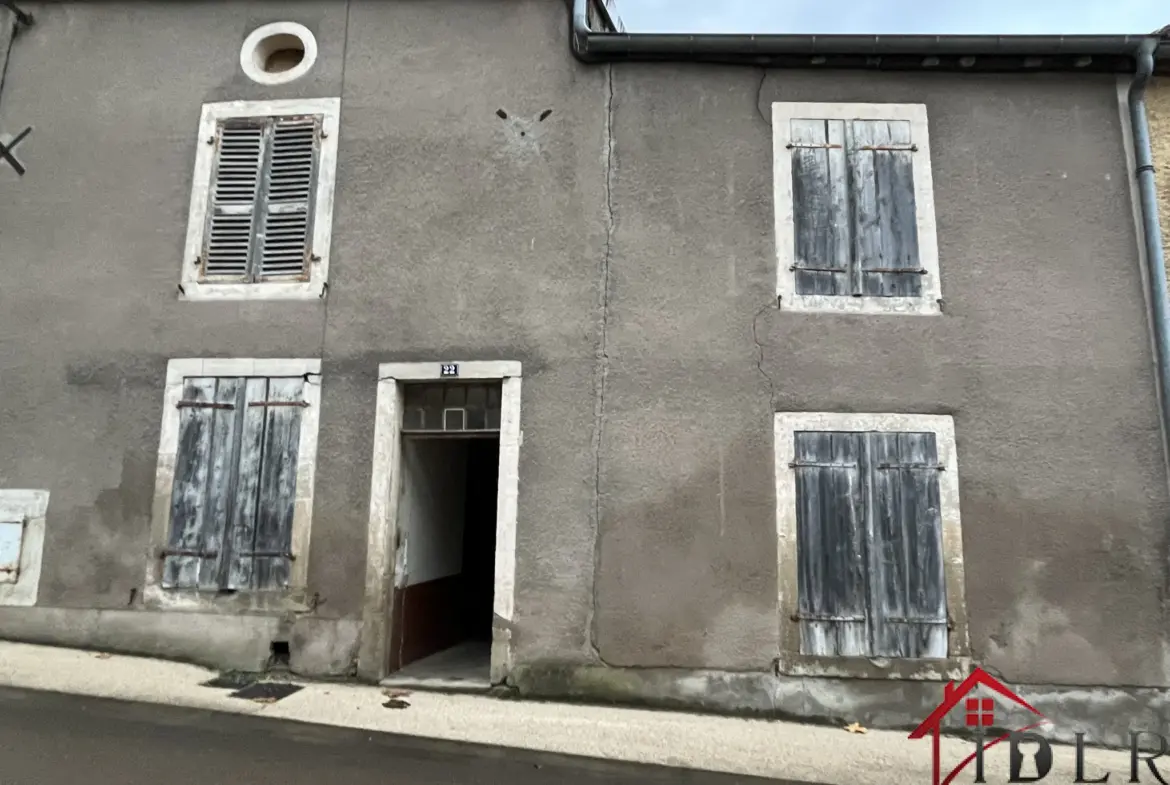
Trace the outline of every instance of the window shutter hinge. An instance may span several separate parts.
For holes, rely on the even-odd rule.
[[[321,259],[320,255],[314,253],[310,255],[310,261],[316,263],[321,261]]]
[[[216,558],[219,554],[218,550],[189,549],[181,548],[165,548],[158,548],[157,555],[159,559],[164,559],[169,556],[191,557],[195,557],[203,559]]]
[[[941,312],[945,311],[945,307],[944,299],[942,298],[938,298],[937,303]]]
[[[202,401],[179,400],[176,404],[176,408],[199,408],[223,410],[233,410],[235,406],[229,403],[210,402]]]
[[[214,145],[216,141],[216,135],[211,135],[213,136],[209,136],[206,140],[206,144],[210,145]]]

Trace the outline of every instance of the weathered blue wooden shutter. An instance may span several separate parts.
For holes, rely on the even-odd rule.
[[[269,155],[265,168],[263,226],[259,243],[259,263],[256,275],[261,280],[307,278],[311,251],[311,235],[320,119],[315,117],[275,118],[270,130],[271,138]]]
[[[213,589],[219,587],[219,568],[229,510],[231,488],[235,478],[235,454],[238,437],[237,421],[241,386],[239,379],[190,378],[185,380],[180,409],[180,428],[171,506],[171,532],[164,556],[162,585],[167,588]]]
[[[190,378],[185,381],[180,417],[179,447],[172,496],[171,535],[164,553],[163,588],[195,588],[205,590],[276,589],[289,585],[292,523],[295,500],[304,379],[296,378]]]
[[[793,271],[797,294],[846,295],[850,293],[850,269],[852,254],[852,241],[845,145],[845,125],[842,121],[792,120],[791,124],[792,180],[796,262]]]
[[[225,122],[217,127],[213,171],[209,196],[203,253],[203,276],[217,280],[248,280],[255,242],[257,209],[265,151],[265,121],[248,119]]]
[[[913,148],[909,122],[856,120],[849,124],[846,141],[849,165],[850,197],[854,218],[853,224],[855,275],[852,291],[861,295],[915,297],[921,295],[923,271],[919,256],[913,165]]]
[[[873,655],[906,658],[944,658],[948,651],[948,621],[941,536],[938,457],[934,433],[870,433],[866,458],[872,487],[870,510],[872,538],[871,556]]]
[[[862,437],[854,433],[799,432],[795,434],[797,511],[797,535],[799,602],[798,619],[801,623],[801,651],[806,654],[829,656],[861,656],[868,653],[870,646],[867,578],[868,548],[865,527],[864,486],[861,468]]]
[[[304,406],[304,379],[293,377],[249,380],[247,395],[248,400],[240,462],[240,503],[233,526],[232,560],[225,586],[230,589],[279,589],[288,585],[293,557],[291,537],[296,495],[301,416]]]

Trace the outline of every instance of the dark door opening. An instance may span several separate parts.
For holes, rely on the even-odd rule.
[[[469,433],[413,433],[404,429],[402,449],[402,490],[397,521],[402,532],[396,569],[394,601],[392,611],[389,671],[398,679],[486,682],[489,675],[492,626],[499,443],[498,432]]]

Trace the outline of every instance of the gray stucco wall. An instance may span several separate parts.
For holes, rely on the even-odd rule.
[[[520,532],[518,612],[525,621],[517,643],[523,657],[583,651],[593,548],[593,373],[597,318],[596,280],[605,240],[602,151],[605,108],[603,71],[582,69],[566,52],[567,11],[548,2],[352,3],[268,3],[26,4],[38,21],[16,44],[3,98],[3,121],[38,126],[22,150],[31,171],[22,181],[6,177],[0,199],[0,227],[6,276],[0,291],[0,433],[0,486],[52,488],[40,606],[123,609],[143,581],[166,361],[181,356],[323,357],[323,398],[309,587],[324,599],[319,617],[358,619],[362,597],[377,363],[448,358],[520,360],[525,372],[521,519],[547,522]],[[344,94],[330,289],[324,303],[189,303],[176,300],[200,105],[215,100],[330,96]],[[312,74],[292,85],[262,90],[239,73],[238,52],[245,35],[260,24],[286,18],[305,23],[318,37],[320,56]],[[547,108],[553,113],[524,137],[518,132]]]
[[[782,72],[675,65],[582,66],[568,54],[566,8],[548,0],[449,0],[445,3],[320,0],[310,3],[27,4],[39,20],[14,46],[0,120],[38,126],[22,150],[31,172],[20,182],[4,173],[0,202],[0,486],[52,489],[40,606],[103,610],[101,644],[214,661],[216,653],[171,636],[122,635],[143,580],[166,360],[183,356],[323,357],[323,401],[309,588],[325,602],[292,633],[307,670],[344,672],[356,636],[362,598],[377,363],[458,358],[524,362],[515,662],[766,672],[777,647],[772,410],[952,413],[956,422],[972,643],[976,659],[1014,682],[1164,686],[1170,678],[1160,597],[1165,584],[1167,492],[1114,80],[1104,77]],[[937,317],[804,316],[775,310],[769,103],[774,100],[925,101],[930,113],[945,316]],[[329,296],[319,303],[184,303],[176,299],[200,104],[210,100],[337,96],[344,98]],[[262,90],[238,73],[239,43],[257,24],[288,18],[313,28],[322,53],[313,74],[290,86]],[[50,640],[78,614],[0,611],[0,635]],[[260,657],[284,621],[242,627],[239,658]]]
[[[1115,83],[1110,77],[770,72],[731,68],[641,65],[613,68],[614,234],[608,335],[607,433],[602,460],[603,513],[598,594],[599,651],[609,664],[760,670],[777,644],[770,410],[945,413],[955,416],[971,633],[975,658],[1010,679],[1035,683],[1164,685],[1168,678],[1161,596],[1165,580],[1167,492]],[[929,115],[945,316],[937,317],[806,315],[774,309],[770,105],[771,101],[925,102]]]

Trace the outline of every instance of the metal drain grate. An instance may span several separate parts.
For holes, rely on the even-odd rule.
[[[286,682],[257,682],[231,693],[229,697],[239,698],[265,702],[275,702],[301,690],[302,686]]]

